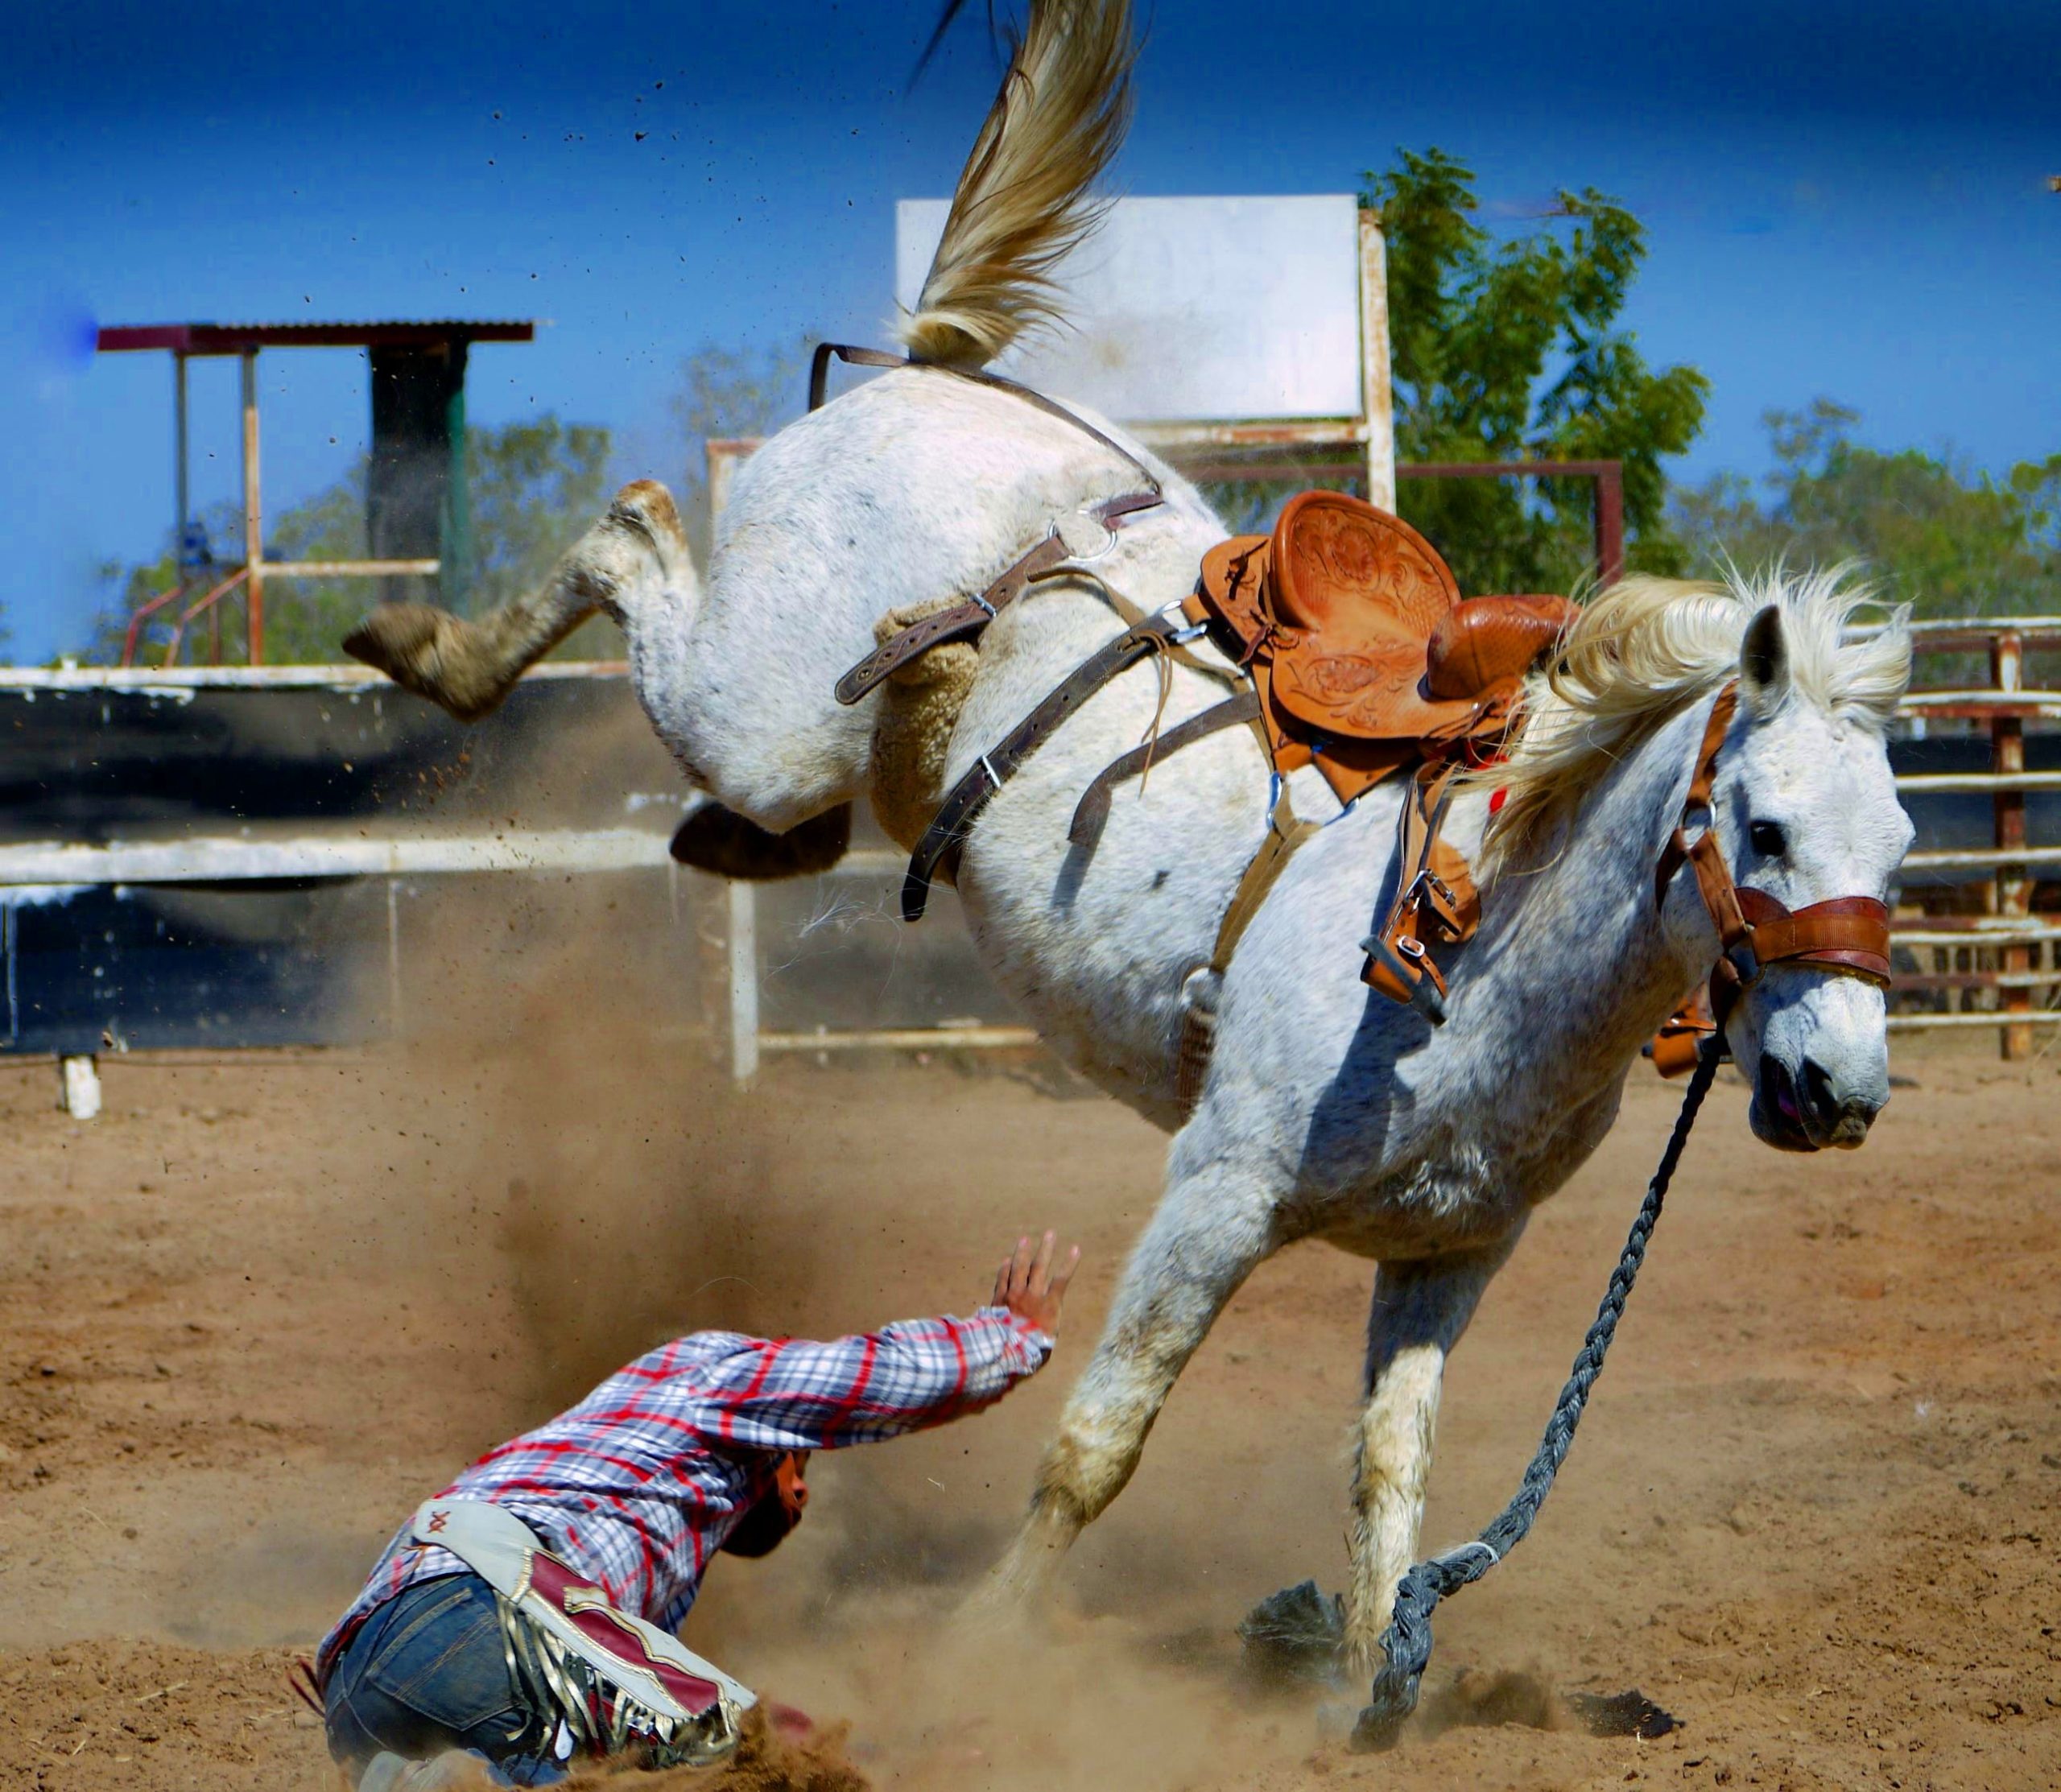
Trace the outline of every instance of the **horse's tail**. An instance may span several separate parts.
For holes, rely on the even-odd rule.
[[[1106,208],[1089,190],[1113,159],[1129,127],[1134,47],[1128,0],[1031,0],[1026,28],[957,183],[943,234],[915,310],[896,332],[914,361],[978,367],[993,359],[1028,329],[1060,320],[1059,294],[1050,275],[1053,266],[1097,225]]]

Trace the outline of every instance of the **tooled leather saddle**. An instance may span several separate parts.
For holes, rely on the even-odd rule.
[[[1525,671],[1574,618],[1575,607],[1559,596],[1496,596],[1462,600],[1453,576],[1431,544],[1402,519],[1346,494],[1318,489],[1291,499],[1270,536],[1235,536],[1206,554],[1194,603],[1254,680],[1274,766],[1283,774],[1313,762],[1342,801],[1350,801],[1403,764],[1458,745],[1498,737],[1507,728]]]
[[[1429,945],[1464,941],[1479,923],[1479,903],[1464,860],[1439,835],[1450,785],[1457,769],[1495,758],[1513,724],[1525,674],[1579,613],[1566,598],[1541,594],[1461,598],[1453,575],[1431,545],[1401,518],[1346,494],[1315,489],[1291,500],[1270,535],[1234,537],[1205,554],[1196,593],[1183,609],[1246,670],[1254,684],[1254,721],[1278,776],[1314,763],[1341,802],[1350,803],[1397,770],[1414,768],[1399,815],[1395,890],[1377,925],[1364,941],[1363,981],[1380,993],[1443,1022],[1446,987]],[[1218,932],[1210,968],[1221,976],[1244,929],[1290,854],[1311,830],[1288,811],[1284,798],[1276,804],[1269,838],[1248,870]],[[1191,1025],[1183,1038],[1183,1098],[1197,1091],[1208,1044]]]
[[[1117,782],[1143,775],[1154,759],[1219,729],[1251,722],[1278,778],[1313,764],[1344,803],[1406,766],[1414,774],[1399,815],[1396,893],[1365,946],[1365,981],[1382,993],[1443,1022],[1444,983],[1426,943],[1457,943],[1472,933],[1480,911],[1463,858],[1439,837],[1449,784],[1459,767],[1493,760],[1514,721],[1524,675],[1578,613],[1564,597],[1530,595],[1461,598],[1454,577],[1435,549],[1402,519],[1344,493],[1316,489],[1291,500],[1270,535],[1236,536],[1206,552],[1195,592],[1179,608],[1139,621],[1078,668],[953,786],[913,853],[902,900],[905,919],[920,915],[934,874],[952,875],[959,850],[993,791],[1094,692],[1141,658],[1166,655],[1204,633],[1249,677],[1249,690],[1147,740],[1105,768],[1080,798],[1069,836],[1092,852]],[[1270,804],[1270,829],[1222,919],[1208,968],[1221,977],[1241,935],[1287,860],[1315,826],[1296,820],[1283,783]],[[878,673],[936,644],[920,624],[898,635],[849,674],[839,695],[861,694]],[[1182,1046],[1183,1100],[1191,1098],[1208,1055],[1205,1018],[1191,1009]],[[984,615],[1014,593],[991,592]]]

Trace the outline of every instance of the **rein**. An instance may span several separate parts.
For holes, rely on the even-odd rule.
[[[1689,865],[1721,946],[1708,987],[1714,1023],[1695,1025],[1705,1032],[1678,1119],[1538,1447],[1508,1505],[1475,1538],[1413,1566],[1400,1582],[1382,1645],[1386,1658],[1351,1735],[1356,1752],[1393,1748],[1415,1705],[1432,1648],[1431,1615],[1439,1601],[1486,1574],[1528,1534],[1567,1452],[1618,1324],[1691,1131],[1727,1050],[1723,1030],[1733,1005],[1774,963],[1799,963],[1887,985],[1890,969],[1887,906],[1872,897],[1835,898],[1792,912],[1768,893],[1735,883],[1709,820],[1717,756],[1737,707],[1736,680],[1720,692],[1705,729],[1683,811],[1655,870],[1656,910],[1675,872]],[[1693,841],[1687,831],[1698,809],[1707,819]]]
[[[1432,1650],[1431,1614],[1440,1600],[1484,1575],[1527,1535],[1563,1463],[1621,1318],[1687,1138],[1724,1053],[1721,1035],[1704,1043],[1671,1136],[1634,1220],[1599,1310],[1584,1340],[1536,1451],[1509,1505],[1476,1538],[1413,1566],[1398,1585],[1390,1622],[1381,1640],[1386,1659],[1352,1732],[1350,1746],[1358,1752],[1392,1748],[1418,1700],[1421,1681]]]

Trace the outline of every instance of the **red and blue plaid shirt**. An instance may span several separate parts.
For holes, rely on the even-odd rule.
[[[639,1357],[551,1422],[488,1452],[436,1496],[488,1501],[513,1512],[574,1568],[601,1586],[617,1608],[672,1630],[687,1617],[708,1560],[745,1513],[772,1488],[780,1455],[869,1442],[941,1422],[986,1406],[1044,1365],[1052,1347],[1050,1336],[1001,1307],[985,1307],[970,1317],[911,1320],[831,1342],[758,1340],[727,1332],[694,1333]],[[465,1564],[444,1549],[417,1544],[406,1526],[388,1546],[357,1600],[324,1641],[317,1658],[325,1672],[335,1651],[371,1610],[420,1580],[465,1571]]]

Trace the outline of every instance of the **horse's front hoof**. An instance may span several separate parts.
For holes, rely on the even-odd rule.
[[[836,865],[849,848],[853,807],[844,803],[782,833],[774,833],[713,802],[704,802],[687,816],[673,836],[669,852],[676,861],[719,877],[745,882],[770,882],[823,873]]]
[[[1344,1604],[1340,1596],[1324,1594],[1312,1579],[1275,1593],[1258,1604],[1239,1626],[1244,1673],[1258,1684],[1274,1689],[1335,1685],[1342,1660],[1344,1627]]]

